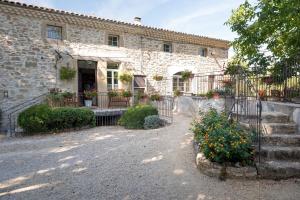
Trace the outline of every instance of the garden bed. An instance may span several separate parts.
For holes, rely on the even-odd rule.
[[[198,169],[204,174],[211,177],[221,178],[240,179],[256,179],[257,177],[257,170],[255,166],[243,166],[239,167],[235,166],[228,166],[224,168],[222,165],[215,162],[212,162],[205,158],[206,157],[202,154],[204,153],[199,152],[199,145],[194,140],[193,144],[196,155],[196,164]]]

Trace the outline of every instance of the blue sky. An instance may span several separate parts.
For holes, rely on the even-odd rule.
[[[230,31],[230,29],[223,24],[230,16],[232,9],[236,8],[245,0],[18,0],[21,2],[43,6],[80,13],[99,16],[104,18],[115,19],[128,22],[132,22],[134,17],[138,16],[142,18],[142,24],[145,25],[164,28],[184,32],[211,37],[229,40],[233,40],[236,35]]]

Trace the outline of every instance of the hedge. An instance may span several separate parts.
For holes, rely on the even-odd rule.
[[[128,109],[120,119],[119,122],[120,125],[130,129],[143,129],[144,127],[144,120],[147,116],[154,115],[158,115],[158,112],[156,108],[150,105],[138,105],[134,107]]]
[[[69,107],[55,108],[52,109],[46,105],[39,105],[33,106],[27,109],[20,113],[18,117],[18,124],[25,132],[30,133],[38,133],[56,131],[61,131],[66,129],[77,128],[88,126],[95,126],[95,118],[94,114],[91,110],[84,108],[73,108]]]

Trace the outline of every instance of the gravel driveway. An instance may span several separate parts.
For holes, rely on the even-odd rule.
[[[23,138],[7,139],[0,141],[0,199],[22,199],[29,200],[33,199],[42,200],[51,199],[55,200],[64,199],[86,199],[90,200],[97,199],[180,199],[236,199],[240,200],[247,199],[251,200],[258,199],[288,199],[300,199],[300,180],[272,181],[246,181],[228,180],[224,182],[202,175],[196,168],[194,162],[194,155],[191,141],[193,135],[188,131],[190,119],[182,116],[175,116],[173,125],[161,129],[144,131],[140,130],[126,130],[120,127],[99,127],[88,130],[54,135],[27,137]]]

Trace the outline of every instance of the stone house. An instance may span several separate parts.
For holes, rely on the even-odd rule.
[[[117,79],[120,74],[127,72],[134,75],[134,82],[131,89],[142,90],[147,93],[160,92],[166,94],[173,94],[174,89],[189,93],[196,93],[196,84],[192,79],[187,83],[180,78],[180,71],[188,70],[194,73],[212,73],[220,70],[226,65],[229,45],[228,41],[150,27],[141,25],[141,19],[136,17],[133,23],[128,23],[72,13],[3,0],[0,0],[0,87],[1,110],[3,110],[45,93],[51,88],[59,88],[79,94],[85,89],[93,88],[100,92],[106,92],[111,89],[119,89],[127,87]],[[75,78],[67,81],[60,79],[60,71],[62,67],[76,70]],[[164,80],[159,83],[152,78],[156,75],[163,76]]]

